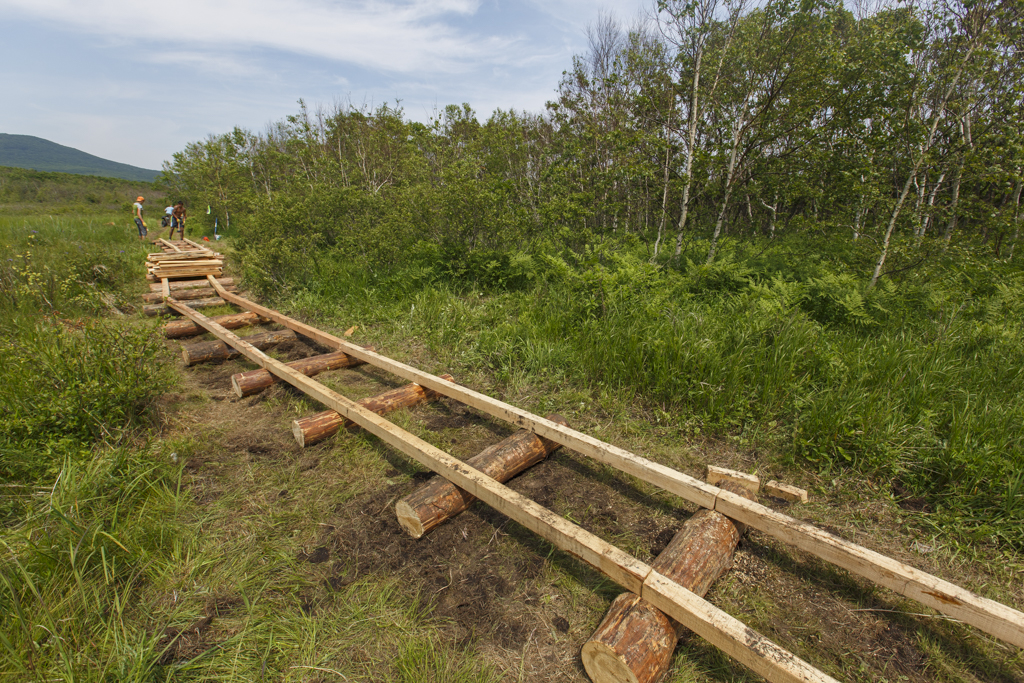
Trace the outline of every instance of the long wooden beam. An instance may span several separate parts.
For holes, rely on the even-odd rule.
[[[649,566],[596,536],[361,406],[263,353],[226,329],[174,299],[168,299],[167,303],[257,364],[354,422],[403,453],[474,495],[505,515],[541,536],[556,546],[589,564],[623,587],[645,597],[699,635],[722,649],[749,668],[773,682],[786,683],[829,682],[833,679],[676,583],[654,572]]]
[[[827,533],[809,524],[748,501],[739,502],[723,496],[722,490],[694,478],[518,408],[398,362],[302,323],[226,291],[217,282],[215,286],[223,299],[277,322],[330,348],[336,349],[478,409],[492,416],[522,427],[709,509],[715,509],[765,533],[945,614],[974,626],[1008,643],[1024,648],[1024,613],[888,557]]]
[[[175,252],[179,252],[182,250],[172,243],[165,239],[161,238],[157,242],[164,244]]]

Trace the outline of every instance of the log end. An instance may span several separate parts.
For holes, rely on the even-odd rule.
[[[399,523],[402,527],[412,538],[419,539],[424,535],[424,528],[422,522],[414,509],[404,500],[400,500],[396,505],[396,514]]]
[[[188,347],[184,344],[182,347],[182,355],[186,366],[191,366],[192,364],[190,355]]]
[[[602,642],[591,640],[584,644],[581,651],[581,659],[588,676],[594,683],[618,683],[622,682],[635,683],[640,683],[638,679],[625,661],[625,658],[608,645]]]
[[[235,373],[231,378],[232,389],[238,398],[244,398],[246,394],[244,392],[242,388],[239,384],[239,378],[242,373]],[[293,434],[295,430],[294,421],[293,422]]]
[[[298,420],[292,420],[292,433],[298,444],[302,448],[307,446],[304,433]],[[234,385],[234,376],[232,379]]]

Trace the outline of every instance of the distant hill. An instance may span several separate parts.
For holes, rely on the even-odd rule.
[[[12,167],[45,171],[116,178],[133,181],[152,182],[159,175],[159,171],[141,168],[108,160],[34,136],[6,134],[0,133],[0,166]]]

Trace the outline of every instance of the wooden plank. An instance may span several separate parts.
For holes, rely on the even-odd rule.
[[[749,525],[785,542],[905,596],[912,598],[940,612],[974,626],[1004,641],[1024,648],[1024,614],[998,602],[980,596],[949,582],[833,535],[816,527],[722,490],[713,509],[735,520]]]
[[[806,503],[808,500],[808,492],[798,487],[772,480],[766,483],[763,490],[764,494],[792,502],[797,502]]]
[[[829,535],[813,526],[758,505],[753,509],[737,510],[744,515],[739,521],[828,561],[832,562],[905,596],[914,598],[938,611],[961,620],[1018,647],[1024,647],[1024,613],[965,590],[912,567]],[[673,493],[700,506],[716,509],[717,503],[708,501],[722,495],[721,490],[691,477],[494,399],[392,360],[225,291],[220,296],[237,305],[281,324],[330,348],[334,348],[469,405],[493,416],[524,428]],[[946,586],[950,590],[936,590],[936,582]],[[947,601],[947,596],[954,595],[955,588],[956,604]],[[737,519],[723,509],[723,514]]]
[[[144,314],[150,317],[167,314],[175,310],[162,303],[160,304],[150,304],[142,306]],[[193,300],[188,303],[194,308],[205,308],[225,305],[227,302],[217,296],[213,298]]]
[[[179,247],[165,239],[161,238],[157,240],[160,243],[167,246],[175,252],[180,252],[181,250]]]
[[[756,494],[760,486],[760,481],[757,476],[748,474],[725,468],[708,465],[706,468],[706,480],[709,484],[716,485],[722,481],[730,481]]]
[[[169,283],[166,277],[161,279],[162,291],[162,297],[165,299],[170,297],[170,292]]]
[[[650,594],[653,603],[699,634],[725,644],[738,655],[737,659],[773,682],[818,681],[826,683],[834,680],[756,633],[733,618],[621,550],[390,422],[256,349],[229,331],[185,305],[169,299],[168,304],[262,367],[354,422],[395,448],[547,540],[560,549],[586,562],[623,587],[645,597]]]
[[[641,597],[753,671],[774,682],[801,683],[834,681],[835,680],[751,629],[740,621],[713,606],[695,594],[655,571],[651,571],[645,581]]]
[[[229,292],[214,284],[222,298],[283,325],[328,347],[342,351],[398,376],[426,387],[556,442],[680,496],[703,507],[712,508],[719,489],[699,480],[562,425],[435,376],[363,348],[344,339],[328,334]]]

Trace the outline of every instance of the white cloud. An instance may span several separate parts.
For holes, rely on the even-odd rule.
[[[173,2],[130,2],[126,0],[102,0],[86,3],[74,0],[0,0],[0,8],[25,16],[61,24],[105,38],[151,40],[174,45],[179,49],[163,53],[163,58],[187,54],[186,46],[219,52],[260,47],[357,64],[364,67],[402,73],[430,71],[449,73],[467,72],[481,62],[504,62],[518,38],[467,34],[446,23],[446,18],[471,17],[480,7],[476,0],[413,0],[409,2],[360,0],[184,0]]]

